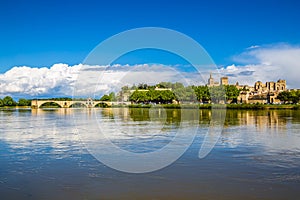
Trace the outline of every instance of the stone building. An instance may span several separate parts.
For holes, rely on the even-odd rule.
[[[264,84],[260,81],[255,82],[254,89],[256,92],[260,94],[260,93],[275,92],[285,91],[286,89],[286,81],[281,79],[276,82],[267,82]]]
[[[210,72],[210,76],[208,80],[207,86],[211,87],[212,86],[227,85],[228,85],[228,77],[221,77],[220,80],[220,84],[219,82],[215,82],[213,76],[212,78],[212,74]]]
[[[228,77],[221,77],[220,80],[220,84],[223,85],[228,85]]]
[[[240,90],[240,94],[236,100],[240,103],[260,103],[264,104],[269,103],[280,103],[280,100],[276,98],[280,92],[288,90],[286,88],[286,80],[279,79],[276,83],[272,81],[264,83],[260,81],[254,82],[256,83],[252,86],[246,85],[241,85],[237,82],[235,85],[236,88]],[[210,76],[208,80],[207,86],[212,87],[210,86],[229,85],[228,77],[221,77],[220,79],[220,83],[214,81],[214,79],[210,73]]]
[[[286,81],[280,79],[276,82],[267,82],[264,84],[260,81],[255,82],[254,87],[248,86],[239,86],[237,83],[236,87],[241,90],[241,92],[238,98],[238,102],[243,103],[264,103],[262,104],[269,103],[280,103],[280,100],[276,98],[280,92],[285,91],[286,91]]]

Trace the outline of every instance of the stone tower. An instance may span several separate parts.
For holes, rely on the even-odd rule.
[[[223,85],[228,85],[228,77],[221,77],[220,80],[220,84]]]
[[[214,80],[212,76],[212,73],[210,73],[210,76],[208,80],[208,86],[213,86],[214,84]]]

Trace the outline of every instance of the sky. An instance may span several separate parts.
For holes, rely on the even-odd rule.
[[[72,95],[70,91],[75,83],[79,68],[91,51],[100,43],[111,36],[130,29],[145,27],[161,27],[171,29],[182,33],[194,39],[207,51],[219,69],[218,74],[229,76],[229,81],[252,85],[256,80],[267,81],[275,81],[280,78],[286,79],[290,88],[300,88],[300,82],[297,74],[300,70],[298,62],[300,55],[300,2],[296,0],[230,0],[192,1],[188,0],[182,1],[177,0],[171,1],[166,0],[98,1],[87,0],[65,1],[35,1],[31,0],[23,1],[9,0],[0,2],[0,97],[7,95],[32,97],[49,96]],[[144,68],[158,69],[187,64],[185,59],[163,52],[145,50],[147,51],[128,54],[113,64],[120,64],[121,70],[115,67],[105,74],[114,78],[107,78],[109,83],[101,88],[107,88],[116,83],[115,79],[121,79],[124,75],[114,76],[128,66],[133,66],[139,71]],[[178,72],[171,75],[170,70],[163,70],[169,75],[161,74],[163,80],[178,81]],[[191,83],[196,83],[192,74],[185,75]],[[135,81],[148,82],[141,76],[136,76]],[[204,73],[203,78],[202,82],[208,74]],[[92,69],[94,66],[85,66]]]

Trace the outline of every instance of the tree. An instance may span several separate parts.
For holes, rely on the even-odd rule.
[[[147,92],[145,91],[139,91],[137,90],[135,91],[130,95],[129,100],[132,101],[136,103],[146,102],[146,101],[150,99],[148,98],[147,97]]]
[[[161,103],[172,103],[173,100],[175,100],[175,96],[173,92],[169,90],[162,90],[164,91],[159,91],[160,93],[161,99]]]
[[[173,89],[175,96],[176,94],[176,99],[180,101],[195,101],[197,98],[195,91],[193,86],[189,86],[185,87],[182,85],[177,84],[178,87],[174,88],[176,89]]]
[[[289,101],[293,102],[294,104],[298,103],[299,100],[299,96],[298,96],[296,91],[291,91],[289,97]]]
[[[100,101],[111,101],[111,97],[108,95],[103,95],[100,99]]]
[[[284,91],[280,93],[279,93],[277,97],[278,100],[279,98],[279,100],[284,102],[285,104],[289,99],[289,92],[288,91]]]
[[[20,98],[18,101],[18,106],[30,106],[31,104],[31,100],[23,99],[25,98]]]
[[[16,102],[14,101],[12,97],[8,96],[4,97],[3,101],[3,105],[6,106],[16,106]]]
[[[198,101],[202,102],[206,102],[210,100],[210,97],[209,90],[208,86],[194,86],[193,88],[194,90]]]
[[[134,102],[137,103],[147,103],[151,102],[158,103],[170,103],[174,100],[176,99],[174,94],[172,91],[168,90],[157,90],[151,89],[147,91],[139,91],[137,90],[132,93],[129,99],[129,100]]]
[[[109,94],[110,100],[111,101],[115,101],[116,100],[116,96],[114,92],[112,92]]]
[[[0,107],[3,107],[4,106],[3,101],[0,97]]]
[[[210,98],[212,102],[216,103],[220,103],[220,102],[225,100],[226,94],[226,93],[225,89],[223,85],[219,86],[214,86],[209,88]]]
[[[277,97],[278,100],[279,98],[279,100],[284,102],[285,103],[290,102],[297,103],[299,100],[300,95],[299,91],[284,91],[280,93],[279,93]]]
[[[239,88],[238,90],[234,85],[226,85],[225,88],[226,92],[225,96],[226,94],[226,99],[229,100],[235,100],[236,102],[238,95],[239,97],[240,92]]]
[[[121,90],[122,91],[128,91],[129,89],[130,88],[126,85],[122,87]]]
[[[148,89],[148,85],[146,84],[139,84],[138,87],[138,89]]]

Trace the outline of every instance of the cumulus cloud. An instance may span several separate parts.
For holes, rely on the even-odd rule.
[[[18,97],[22,96],[31,98],[42,97],[65,96],[99,97],[110,92],[118,92],[122,86],[142,83],[155,84],[162,81],[175,82],[181,82],[187,85],[205,85],[210,72],[214,73],[215,80],[222,76],[229,76],[229,82],[233,84],[237,82],[244,84],[253,85],[255,81],[276,81],[279,79],[283,79],[287,80],[288,88],[300,88],[300,81],[299,77],[300,67],[300,47],[283,44],[276,45],[260,46],[255,46],[248,48],[242,53],[233,57],[233,64],[219,69],[214,68],[210,66],[202,70],[200,74],[190,66],[170,66],[157,64],[121,65],[102,66],[94,65],[93,66],[81,64],[70,66],[66,64],[55,64],[49,68],[34,68],[26,66],[15,67],[3,74],[0,74],[0,97],[7,95]]]
[[[134,66],[126,65],[96,66],[98,65],[91,66],[80,64],[78,65],[70,66],[66,64],[56,64],[49,68],[32,68],[27,66],[15,67],[3,74],[0,74],[0,96],[10,95],[19,97],[22,96],[34,98],[39,97],[68,96],[89,96],[98,98],[104,94],[111,92],[118,92],[122,86],[142,83],[153,84],[163,81],[178,82],[182,82],[187,85],[204,83],[199,74],[185,71],[184,68],[181,72],[178,67],[155,64],[149,65],[150,64],[132,65]]]
[[[0,75],[0,95],[20,95],[37,96],[41,96],[49,94],[54,93],[58,95],[69,94],[70,88],[76,79],[76,75],[81,66],[82,65],[76,65],[71,67],[66,64],[56,64],[49,68],[33,68],[25,66],[19,67],[14,67],[5,73]]]
[[[259,80],[264,82],[269,81],[276,81],[279,79],[283,79],[287,80],[287,84],[289,88],[300,88],[300,81],[299,77],[300,67],[300,46],[293,46],[286,44],[275,44],[277,45],[257,46],[254,48],[249,48],[244,52],[240,54],[233,57],[233,61],[240,64],[235,64],[222,68],[221,68],[220,72],[222,75],[226,75],[230,77],[232,82],[238,81],[239,83],[253,85],[254,82]]]

